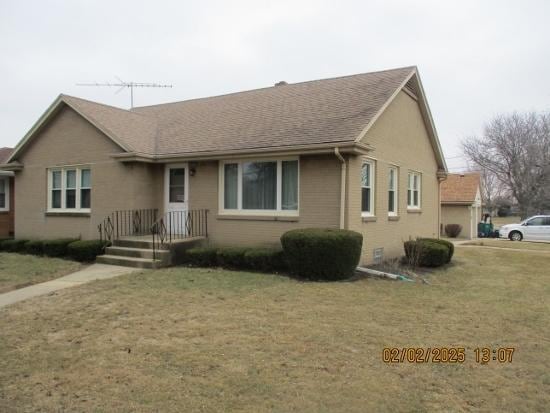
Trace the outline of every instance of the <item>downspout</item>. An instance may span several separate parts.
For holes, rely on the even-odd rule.
[[[441,221],[442,217],[441,195],[441,185],[443,181],[447,179],[447,175],[446,171],[441,171],[441,170],[436,173],[438,184],[438,214],[437,218],[438,218],[437,226],[438,226],[437,230],[438,234],[437,238],[441,238],[443,234]]]
[[[344,158],[339,151],[338,147],[334,147],[334,152],[336,156],[341,162],[341,183],[340,206],[340,220],[339,225],[340,229],[345,229],[345,210],[346,202],[345,198],[346,194],[346,182],[347,166],[346,162]]]

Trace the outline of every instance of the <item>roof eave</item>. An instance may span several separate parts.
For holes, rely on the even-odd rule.
[[[475,202],[475,200],[471,200],[473,201],[441,201],[441,204],[444,205],[473,205]]]
[[[12,162],[10,163],[0,164],[0,171],[19,171],[23,169],[23,165],[17,162]]]
[[[218,160],[223,159],[260,157],[271,156],[282,156],[328,154],[334,153],[334,148],[338,148],[340,152],[345,154],[360,155],[366,154],[372,150],[370,146],[365,144],[350,142],[342,143],[329,143],[325,144],[292,146],[269,148],[255,148],[224,151],[212,151],[189,153],[179,153],[158,155],[138,153],[136,152],[111,154],[112,157],[122,162],[133,162],[164,163],[180,161]]]

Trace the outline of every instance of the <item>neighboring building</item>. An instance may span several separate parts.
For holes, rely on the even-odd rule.
[[[481,221],[482,207],[482,201],[480,187],[481,182],[479,173],[470,173],[466,174],[449,174],[447,178],[441,185],[441,216],[442,234],[446,224],[459,224],[463,227],[459,237],[469,239],[477,237],[477,224]]]
[[[13,172],[0,170],[0,239],[7,238],[13,236],[14,230],[14,183]],[[14,149],[5,147],[0,149],[0,164],[6,163]]]
[[[15,170],[17,214],[15,220],[16,238],[80,237],[87,239],[98,237],[98,226],[115,211],[139,210],[139,223],[173,211],[208,210],[208,242],[215,245],[278,245],[281,234],[291,229],[306,227],[346,228],[359,231],[364,235],[362,263],[372,262],[374,254],[395,257],[403,254],[403,242],[411,237],[437,237],[439,233],[439,183],[446,175],[446,166],[421,83],[415,66],[392,70],[278,86],[212,97],[125,110],[61,94],[19,144],[4,168]],[[138,217],[135,211],[126,214]]]

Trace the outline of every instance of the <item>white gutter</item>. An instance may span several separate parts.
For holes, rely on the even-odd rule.
[[[341,154],[338,147],[334,147],[334,152],[336,156],[341,162],[341,183],[340,206],[340,229],[345,229],[345,209],[346,201],[345,203],[346,189],[346,180],[347,166],[346,162],[344,158]]]

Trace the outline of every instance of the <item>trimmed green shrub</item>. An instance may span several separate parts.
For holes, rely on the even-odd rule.
[[[102,255],[105,251],[105,247],[109,245],[108,241],[94,240],[81,240],[77,241],[73,241],[67,245],[67,255],[71,258],[77,261],[86,262],[91,262],[95,260],[98,255]]]
[[[38,255],[42,255],[43,253],[43,242],[40,240],[32,240],[26,242],[24,247],[27,254]]]
[[[404,244],[405,254],[410,265],[416,266],[433,267],[437,267],[446,264],[448,261],[450,253],[448,246],[441,244],[441,243],[426,239],[419,239],[417,240],[406,241]]]
[[[74,239],[56,239],[54,240],[43,240],[43,251],[45,255],[52,257],[63,257],[67,256],[67,248],[70,243],[78,241]]]
[[[299,229],[289,231],[282,235],[281,242],[291,272],[298,276],[309,279],[328,280],[334,281],[348,278],[353,276],[360,259],[363,238],[361,234],[353,231],[334,229],[312,228],[310,229]]]
[[[28,241],[29,240],[9,239],[1,242],[1,248],[3,251],[10,252],[21,252],[19,253],[25,252],[25,245]]]
[[[283,251],[279,249],[269,248],[252,248],[245,251],[244,258],[247,268],[258,271],[266,272],[279,271],[283,271],[288,268]]]
[[[2,243],[5,241],[11,240],[13,238],[0,238],[0,251],[3,251]]]
[[[213,267],[217,265],[217,249],[210,247],[196,247],[188,249],[184,252],[182,261],[187,264],[199,267]]]
[[[227,247],[225,248],[221,248],[217,250],[217,264],[222,267],[227,268],[232,268],[241,269],[246,268],[245,252],[246,253],[248,248],[234,247]]]
[[[445,240],[441,239],[429,238],[422,238],[422,240],[425,240],[437,243],[446,247],[447,247],[449,252],[448,255],[447,263],[450,263],[454,254],[454,245],[452,242]]]

